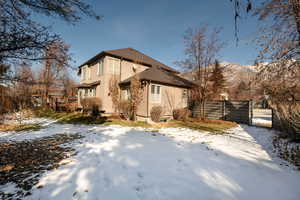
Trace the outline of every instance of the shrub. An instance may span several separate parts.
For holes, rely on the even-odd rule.
[[[190,110],[183,108],[179,108],[181,109],[174,109],[173,112],[173,118],[176,120],[185,120],[189,118],[187,117],[189,117],[191,113]]]
[[[69,102],[71,103],[66,103],[65,106],[66,111],[68,112],[72,112],[76,111],[78,107],[78,103],[76,102]]]
[[[98,116],[100,111],[102,107],[102,102],[100,98],[93,97],[91,98],[87,98],[81,99],[81,102],[83,113],[87,113],[93,116]]]
[[[152,108],[150,113],[151,119],[151,120],[155,122],[159,122],[162,114],[163,112],[163,108],[160,106],[155,106],[153,107]]]
[[[121,116],[122,117],[126,119],[130,119],[132,116],[132,108],[131,104],[129,100],[124,100],[120,102],[119,105],[120,112]]]

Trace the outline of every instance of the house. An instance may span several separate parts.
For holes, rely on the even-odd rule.
[[[114,76],[119,76],[121,92],[120,98],[124,100],[130,98],[130,93],[128,95],[131,78],[137,73],[140,79],[145,85],[143,92],[143,99],[140,105],[139,105],[137,114],[138,120],[145,120],[150,118],[150,112],[153,106],[161,105],[164,109],[163,113],[164,117],[171,117],[173,109],[187,107],[188,89],[194,87],[193,83],[179,76],[179,72],[164,64],[132,48],[125,48],[115,50],[103,51],[79,66],[79,74],[81,77],[80,84],[78,87],[78,102],[80,107],[80,99],[92,97],[97,97],[101,99],[103,103],[102,109],[104,110],[106,114],[113,114],[115,111],[109,91],[109,85],[110,79]]]
[[[70,107],[70,104],[74,104],[74,111],[77,106],[77,88],[75,84],[76,83],[71,83],[68,85],[64,85],[63,81],[61,80],[57,80],[56,82],[49,87],[47,97],[45,100],[45,90],[43,86],[38,84],[34,86],[32,95],[33,101],[35,106],[41,106],[43,103],[43,101],[50,107],[55,110],[61,110],[59,111],[68,110],[67,106],[68,107]]]

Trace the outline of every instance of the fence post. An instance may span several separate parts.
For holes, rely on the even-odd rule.
[[[272,122],[271,127],[273,130],[274,126],[274,111],[272,107],[271,112],[271,124]]]
[[[250,114],[249,125],[252,125],[253,113],[253,101],[251,100],[250,99],[249,104]]]
[[[226,113],[226,106],[225,108],[226,104],[225,106],[225,100],[223,100],[222,103],[222,120],[227,120],[225,119]]]

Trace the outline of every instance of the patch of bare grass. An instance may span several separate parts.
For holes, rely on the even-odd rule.
[[[17,142],[9,143],[6,142],[0,143],[0,185],[4,185],[8,183],[14,183],[17,188],[17,192],[13,194],[7,194],[0,190],[0,199],[20,199],[25,196],[30,195],[30,191],[32,187],[38,183],[39,178],[45,170],[50,170],[59,166],[59,162],[64,159],[71,156],[74,149],[61,145],[83,137],[78,134],[71,135],[65,134],[59,134],[54,136],[46,137],[34,140]]]

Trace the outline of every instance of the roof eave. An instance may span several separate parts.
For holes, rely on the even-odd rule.
[[[137,62],[133,60],[131,59],[126,58],[119,56],[117,56],[106,51],[103,51],[101,52],[95,56],[91,58],[87,61],[82,64],[78,67],[79,69],[78,76],[80,73],[80,68],[86,65],[88,65],[94,62],[98,59],[106,55],[116,58],[117,58],[133,62],[136,62],[138,64],[140,64],[151,67],[156,67],[154,66],[153,65],[141,62]],[[176,70],[169,67],[171,69],[169,69],[165,67],[163,67],[163,69],[174,73],[179,74],[180,72]]]

